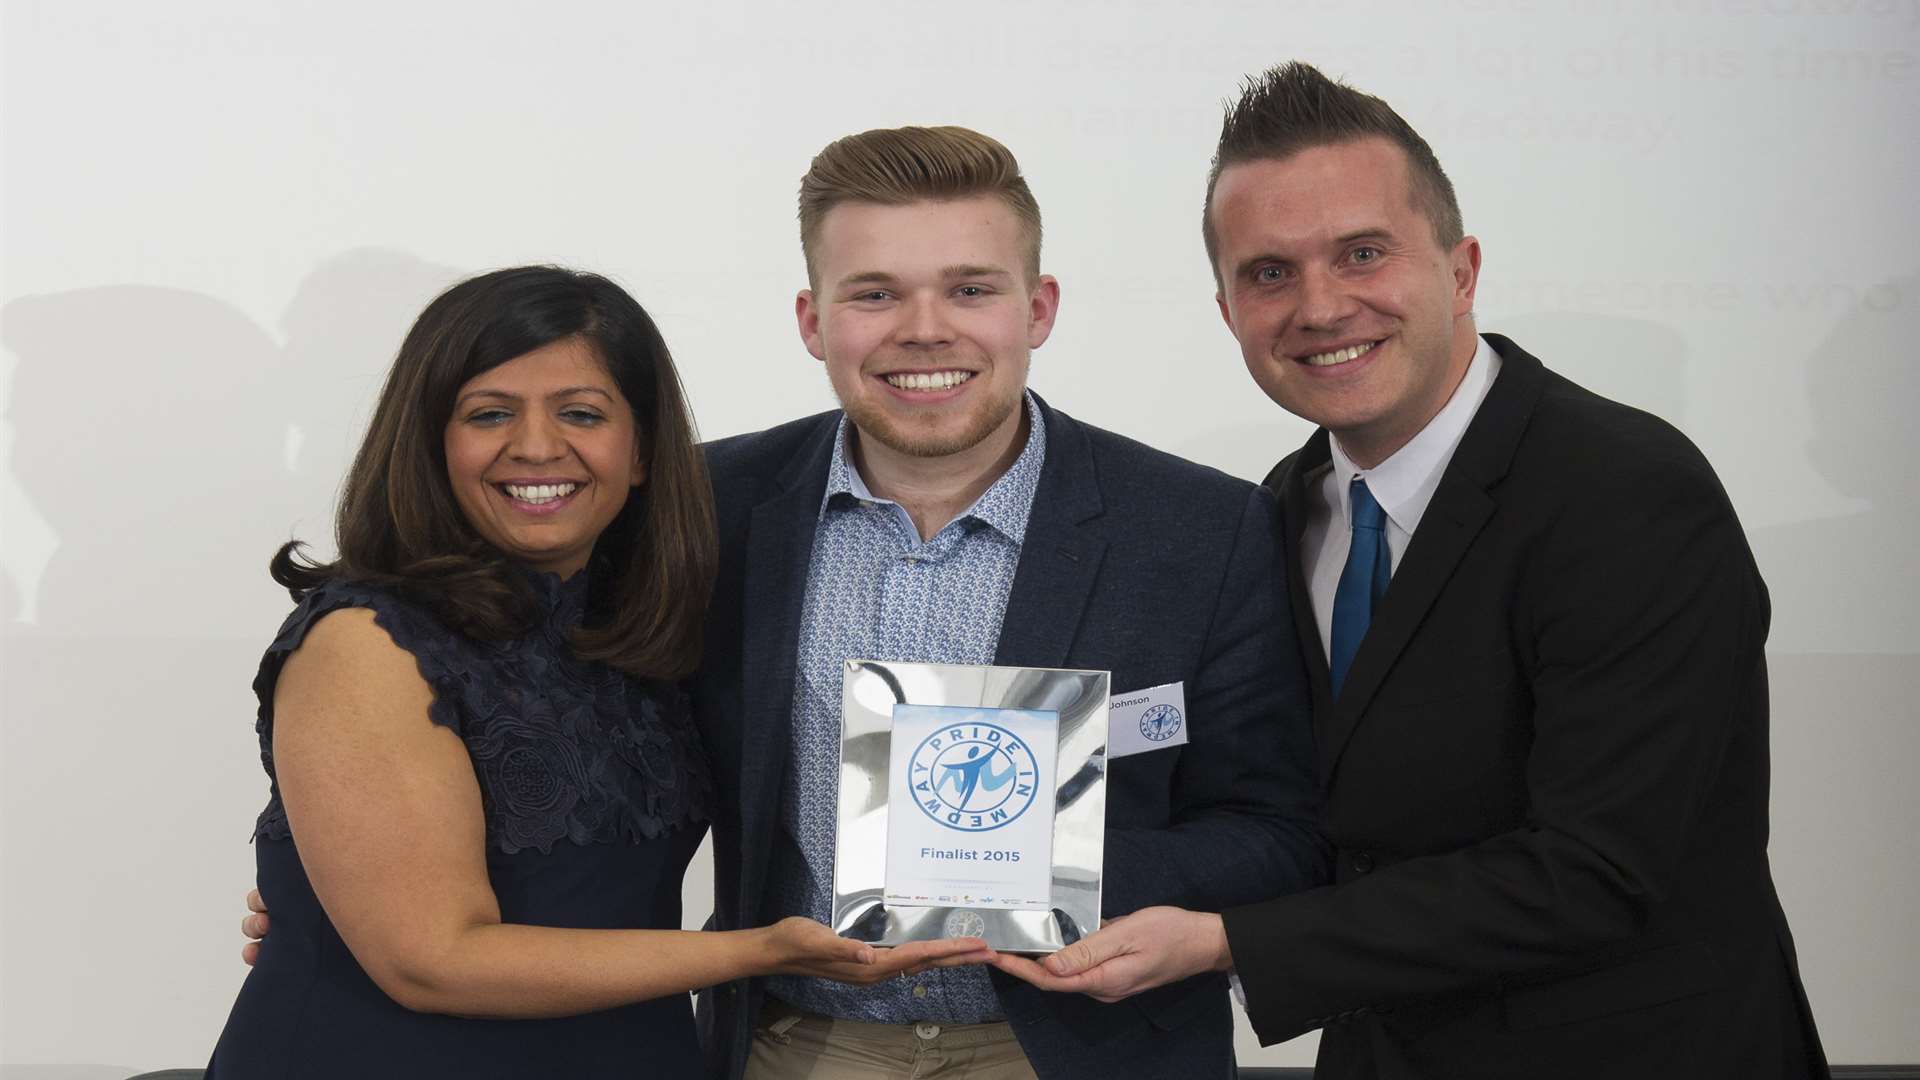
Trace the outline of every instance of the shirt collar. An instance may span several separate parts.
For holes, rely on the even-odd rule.
[[[1408,536],[1416,529],[1455,450],[1500,370],[1501,359],[1484,338],[1476,338],[1476,348],[1467,370],[1447,403],[1424,428],[1386,460],[1369,470],[1361,470],[1343,450],[1337,437],[1329,439],[1342,521],[1350,521],[1350,487],[1356,475],[1366,481],[1369,491],[1391,520]]]
[[[1022,395],[1030,426],[1026,444],[1012,465],[956,520],[974,519],[998,531],[1017,544],[1023,541],[1045,456],[1046,424],[1031,391]],[[849,421],[843,413],[836,432],[820,514],[824,516],[836,496],[844,495],[864,503],[898,505],[892,501],[872,494],[851,457],[847,436]]]

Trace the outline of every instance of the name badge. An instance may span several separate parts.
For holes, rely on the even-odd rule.
[[[1189,739],[1183,681],[1112,696],[1109,707],[1110,727],[1107,749],[1109,759],[1185,745]]]

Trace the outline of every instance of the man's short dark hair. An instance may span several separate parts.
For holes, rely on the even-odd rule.
[[[1410,194],[1413,207],[1426,217],[1441,248],[1449,251],[1465,235],[1454,189],[1427,142],[1383,100],[1329,78],[1311,65],[1294,60],[1246,81],[1240,98],[1227,109],[1208,180],[1203,215],[1203,233],[1207,254],[1218,281],[1218,237],[1211,219],[1211,203],[1220,174],[1227,167],[1246,162],[1284,159],[1303,150],[1380,136],[1404,150],[1409,166]]]

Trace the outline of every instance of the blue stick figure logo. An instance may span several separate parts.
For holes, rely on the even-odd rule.
[[[1140,718],[1139,727],[1142,735],[1150,741],[1161,742],[1171,738],[1179,731],[1182,725],[1182,713],[1171,705],[1161,704],[1148,709]]]
[[[960,831],[981,832],[998,828],[1018,819],[1032,804],[1036,793],[1037,764],[1029,747],[1010,730],[993,723],[970,722],[941,729],[920,742],[910,760],[908,783],[917,804],[926,815],[943,826]]]

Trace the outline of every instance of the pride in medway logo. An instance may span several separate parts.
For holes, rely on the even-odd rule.
[[[1037,762],[1025,742],[1008,729],[989,722],[968,722],[938,730],[922,741],[912,754],[908,782],[918,805],[931,819],[948,828],[969,832],[990,831],[1015,821],[1033,804],[1036,791]]]

